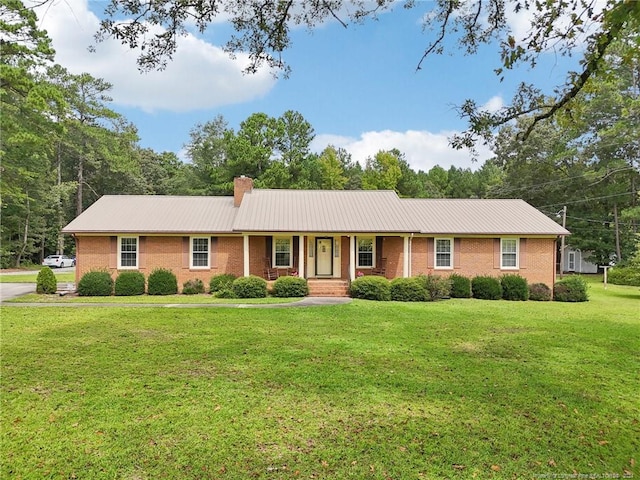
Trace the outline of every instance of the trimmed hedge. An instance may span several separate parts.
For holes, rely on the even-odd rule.
[[[110,273],[105,270],[98,270],[94,271],[90,271],[83,275],[78,284],[77,291],[78,295],[83,296],[109,296],[113,294],[114,283]]]
[[[50,267],[43,267],[39,272],[37,276],[36,283],[36,293],[41,294],[54,294],[57,290],[57,280],[53,272]]]
[[[450,296],[453,298],[471,298],[472,294],[471,285],[471,280],[468,278],[458,274],[452,274],[449,278],[451,282],[451,289]]]
[[[212,293],[217,298],[231,299],[236,298],[236,296],[234,292],[231,288],[225,288]]]
[[[472,290],[473,298],[488,300],[498,300],[502,299],[502,287],[499,279],[489,276],[477,276],[472,279]]]
[[[178,293],[177,279],[175,274],[170,270],[159,268],[153,270],[149,276],[148,281],[148,295],[169,295]]]
[[[235,275],[226,273],[227,274],[221,274],[211,277],[209,284],[209,290],[212,294],[219,291],[227,289],[231,289],[232,284],[236,277]]]
[[[500,281],[502,289],[502,297],[504,300],[517,301],[526,301],[529,297],[529,290],[527,280],[519,275],[513,274],[506,274],[501,277]]]
[[[255,276],[250,276],[248,277],[240,277],[234,280],[232,284],[232,289],[236,298],[263,298],[267,296],[267,282],[262,278]]]
[[[640,266],[634,266],[620,267],[616,266],[616,267],[609,269],[607,276],[608,283],[619,285],[640,286]]]
[[[183,284],[182,294],[188,295],[201,294],[205,292],[205,289],[203,281],[199,279],[191,279]]]
[[[419,277],[424,283],[427,294],[427,300],[432,301],[449,298],[451,289],[451,282],[449,278],[442,277],[438,275],[420,275]]]
[[[542,283],[535,283],[529,286],[529,300],[536,301],[548,301],[552,300],[552,290],[546,284]]]
[[[427,301],[428,299],[425,283],[422,278],[414,277],[412,278],[396,278],[390,282],[390,297],[392,301],[413,302],[420,302]]]
[[[386,278],[379,276],[364,276],[351,281],[350,296],[353,298],[382,301],[388,301],[391,299],[390,288],[390,283]]]
[[[293,276],[285,276],[277,278],[273,284],[272,291],[273,295],[277,297],[303,297],[309,295],[309,288],[306,279]]]
[[[144,275],[140,272],[135,272],[121,272],[116,279],[115,284],[115,296],[128,296],[143,295],[145,292],[145,280]]]
[[[583,302],[588,301],[588,294],[587,292],[588,286],[584,278],[576,275],[567,277],[555,283],[554,288],[554,300],[562,302]]]

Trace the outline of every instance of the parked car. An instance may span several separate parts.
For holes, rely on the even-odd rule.
[[[43,266],[56,267],[58,268],[75,266],[75,258],[71,258],[65,255],[49,255],[44,259]]]

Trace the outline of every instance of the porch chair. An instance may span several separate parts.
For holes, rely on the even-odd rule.
[[[386,272],[387,258],[381,258],[377,264],[372,270],[372,275],[386,276]]]
[[[267,281],[268,280],[273,280],[277,279],[279,275],[278,270],[278,269],[272,267],[271,260],[269,257],[265,257],[264,260],[264,275]]]

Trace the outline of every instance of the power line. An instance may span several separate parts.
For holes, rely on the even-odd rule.
[[[574,204],[588,202],[596,200],[600,200],[604,199],[611,198],[633,194],[635,192],[630,191],[622,193],[602,196],[583,199],[579,200],[569,201],[560,201],[553,204],[546,205],[540,206],[535,207],[539,209],[552,207],[556,207],[559,205]]]

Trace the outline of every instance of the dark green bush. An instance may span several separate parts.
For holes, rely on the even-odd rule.
[[[529,297],[529,287],[526,279],[516,274],[508,274],[502,276],[500,280],[502,291],[502,297],[504,300],[517,301],[526,301]]]
[[[350,296],[354,298],[383,301],[388,301],[391,299],[390,290],[390,283],[386,278],[379,276],[364,276],[352,281],[350,289]]]
[[[205,292],[205,289],[203,281],[199,279],[191,279],[183,284],[182,294],[188,295],[201,294]]]
[[[121,272],[116,279],[115,284],[115,296],[128,296],[143,295],[145,291],[145,280],[144,275],[140,272],[133,271],[129,272]]]
[[[438,275],[420,275],[419,277],[424,283],[428,298],[429,301],[433,301],[451,297],[450,296],[451,286],[451,282],[449,278],[442,277]]]
[[[427,301],[428,299],[425,283],[421,278],[414,277],[412,278],[395,278],[390,283],[390,292],[391,300],[406,302],[418,302]]]
[[[110,273],[105,270],[98,270],[94,271],[91,271],[83,275],[78,284],[77,291],[78,295],[83,296],[109,296],[113,294],[114,283]]]
[[[214,276],[210,279],[209,290],[212,294],[221,290],[227,289],[231,289],[232,284],[236,277],[235,275],[231,274],[220,274]]]
[[[213,293],[213,295],[217,298],[224,298],[229,299],[236,298],[236,296],[234,292],[231,288],[224,288]]]
[[[148,278],[148,295],[169,295],[178,293],[177,279],[174,273],[170,270],[159,268],[152,271]]]
[[[232,289],[236,298],[262,298],[267,296],[267,282],[262,278],[255,276],[250,276],[248,277],[240,277],[233,281],[232,285]]]
[[[552,298],[552,292],[550,288],[546,284],[542,283],[535,283],[529,286],[529,299],[535,301],[550,301]]]
[[[640,286],[640,266],[635,266],[620,267],[617,266],[608,270],[607,281],[613,284],[619,285]]]
[[[277,278],[273,284],[272,291],[273,295],[277,297],[303,297],[308,295],[309,291],[306,279],[293,276],[285,276]]]
[[[37,276],[36,287],[36,292],[39,294],[52,294],[56,292],[57,288],[57,280],[55,276],[50,267],[43,267],[39,272]]]
[[[472,294],[471,287],[471,280],[464,276],[457,274],[452,274],[449,278],[451,282],[451,290],[450,294],[452,298],[471,298]]]
[[[502,287],[498,278],[487,276],[477,276],[472,279],[472,294],[474,298],[488,300],[500,300],[502,297]]]
[[[584,278],[576,275],[572,276],[569,276],[555,283],[554,288],[554,300],[562,302],[583,302],[588,301],[588,294],[587,292],[588,286]]]

